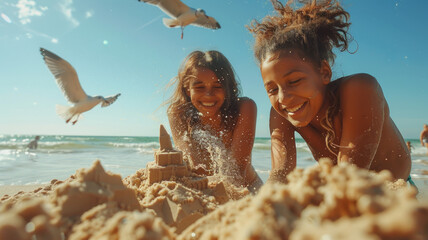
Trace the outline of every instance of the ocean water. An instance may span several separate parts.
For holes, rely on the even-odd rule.
[[[34,150],[27,149],[27,144],[36,136],[24,135],[0,135],[0,185],[20,185],[49,183],[53,179],[63,180],[75,173],[77,169],[90,167],[95,160],[99,159],[105,169],[125,177],[134,173],[138,170],[145,167],[148,162],[154,160],[154,150],[159,148],[158,137],[99,136],[42,136],[38,143],[38,148]],[[270,138],[256,138],[252,153],[252,164],[264,182],[267,179],[271,165],[270,156]],[[422,147],[418,139],[409,139],[414,147],[412,154],[412,170],[411,175],[413,179],[428,180],[428,175],[423,175],[424,171],[428,171],[428,159],[426,147]],[[297,167],[303,168],[317,164],[313,158],[307,145],[303,140],[297,139]]]

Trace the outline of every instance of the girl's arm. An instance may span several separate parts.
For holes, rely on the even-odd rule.
[[[271,108],[270,115],[271,148],[271,153],[272,169],[271,173],[269,177],[269,181],[277,181],[284,182],[286,181],[285,176],[296,168],[296,149],[294,133],[295,132],[293,126],[284,118],[279,114],[278,114],[274,108]]]
[[[339,152],[338,157],[338,162],[349,162],[363,168],[369,169],[377,151],[382,133],[383,126],[387,109],[386,101],[380,86],[375,78],[367,74],[360,74],[349,77],[340,88],[340,108],[342,112],[342,132]]]
[[[262,184],[261,180],[255,171],[251,163],[251,154],[254,142],[256,125],[257,111],[257,107],[254,101],[248,98],[241,98],[240,101],[239,111],[239,115],[237,121],[236,126],[233,132],[231,147],[231,152],[232,156],[236,161],[240,172],[244,179],[244,185],[249,187],[251,191],[253,188],[258,189]]]

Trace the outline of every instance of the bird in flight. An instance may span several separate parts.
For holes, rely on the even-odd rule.
[[[70,63],[53,53],[43,48],[39,49],[47,66],[54,76],[59,87],[62,91],[65,97],[74,106],[66,106],[56,105],[56,111],[58,115],[65,119],[67,123],[71,121],[73,125],[80,119],[82,113],[90,110],[98,104],[101,103],[101,107],[105,107],[111,105],[122,94],[118,94],[104,98],[103,96],[97,96],[93,97],[86,94],[82,88],[76,71]]]
[[[160,8],[164,12],[172,18],[163,18],[163,22],[165,26],[172,28],[173,27],[181,27],[181,39],[183,39],[183,31],[184,27],[188,25],[193,25],[213,29],[217,29],[221,28],[220,24],[212,17],[206,15],[205,11],[202,9],[197,9],[191,8],[179,0],[139,0],[139,1],[154,5]]]

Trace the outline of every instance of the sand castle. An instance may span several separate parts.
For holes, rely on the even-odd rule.
[[[146,170],[147,181],[150,186],[155,183],[162,183],[162,181],[172,181],[183,185],[173,184],[174,187],[161,199],[159,199],[155,205],[146,207],[153,210],[159,216],[170,226],[175,227],[175,232],[179,233],[198,219],[204,216],[207,211],[206,207],[207,201],[197,197],[195,190],[208,196],[213,196],[215,200],[221,203],[227,202],[229,199],[224,188],[223,183],[216,183],[212,186],[208,186],[208,178],[204,176],[200,176],[193,173],[188,169],[186,164],[183,160],[183,155],[182,151],[177,150],[172,147],[170,136],[165,129],[163,125],[160,125],[160,133],[159,138],[160,148],[154,154],[155,161],[147,163]],[[188,198],[188,194],[194,195],[194,197]]]
[[[160,146],[159,150],[155,151],[154,157],[156,161],[147,163],[146,169],[149,183],[150,184],[167,180],[180,180],[180,179],[184,180],[183,182],[186,186],[200,190],[206,189],[208,186],[208,179],[205,177],[196,176],[191,174],[186,165],[183,161],[183,155],[182,151],[177,150],[172,147],[172,143],[169,135],[165,129],[163,125],[160,125],[160,131],[159,140]]]

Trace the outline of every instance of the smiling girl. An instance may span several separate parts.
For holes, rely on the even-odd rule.
[[[335,57],[332,48],[336,47],[343,51],[348,50],[348,22],[349,14],[333,1],[310,1],[299,9],[293,9],[290,5],[293,1],[284,6],[279,1],[271,0],[278,16],[268,16],[261,22],[254,22],[249,29],[255,36],[254,52],[260,67],[262,78],[272,106],[270,116],[270,127],[272,142],[272,172],[270,177],[284,181],[286,175],[296,167],[296,155],[295,132],[299,133],[306,142],[316,160],[325,157],[332,159],[335,164],[346,162],[374,171],[389,170],[396,179],[408,179],[411,168],[410,155],[402,136],[390,116],[389,108],[379,84],[373,76],[366,74],[356,74],[339,78],[333,82],[331,67]]]
[[[180,68],[177,78],[177,88],[169,101],[168,116],[174,142],[178,149],[182,150],[187,161],[194,172],[205,175],[212,175],[225,167],[229,169],[222,170],[229,173],[236,169],[234,176],[238,183],[251,189],[258,188],[262,183],[251,164],[251,153],[254,142],[257,110],[256,105],[251,99],[244,97],[239,97],[239,89],[232,66],[224,55],[217,51],[194,51],[187,56]],[[224,153],[216,155],[219,151]]]

